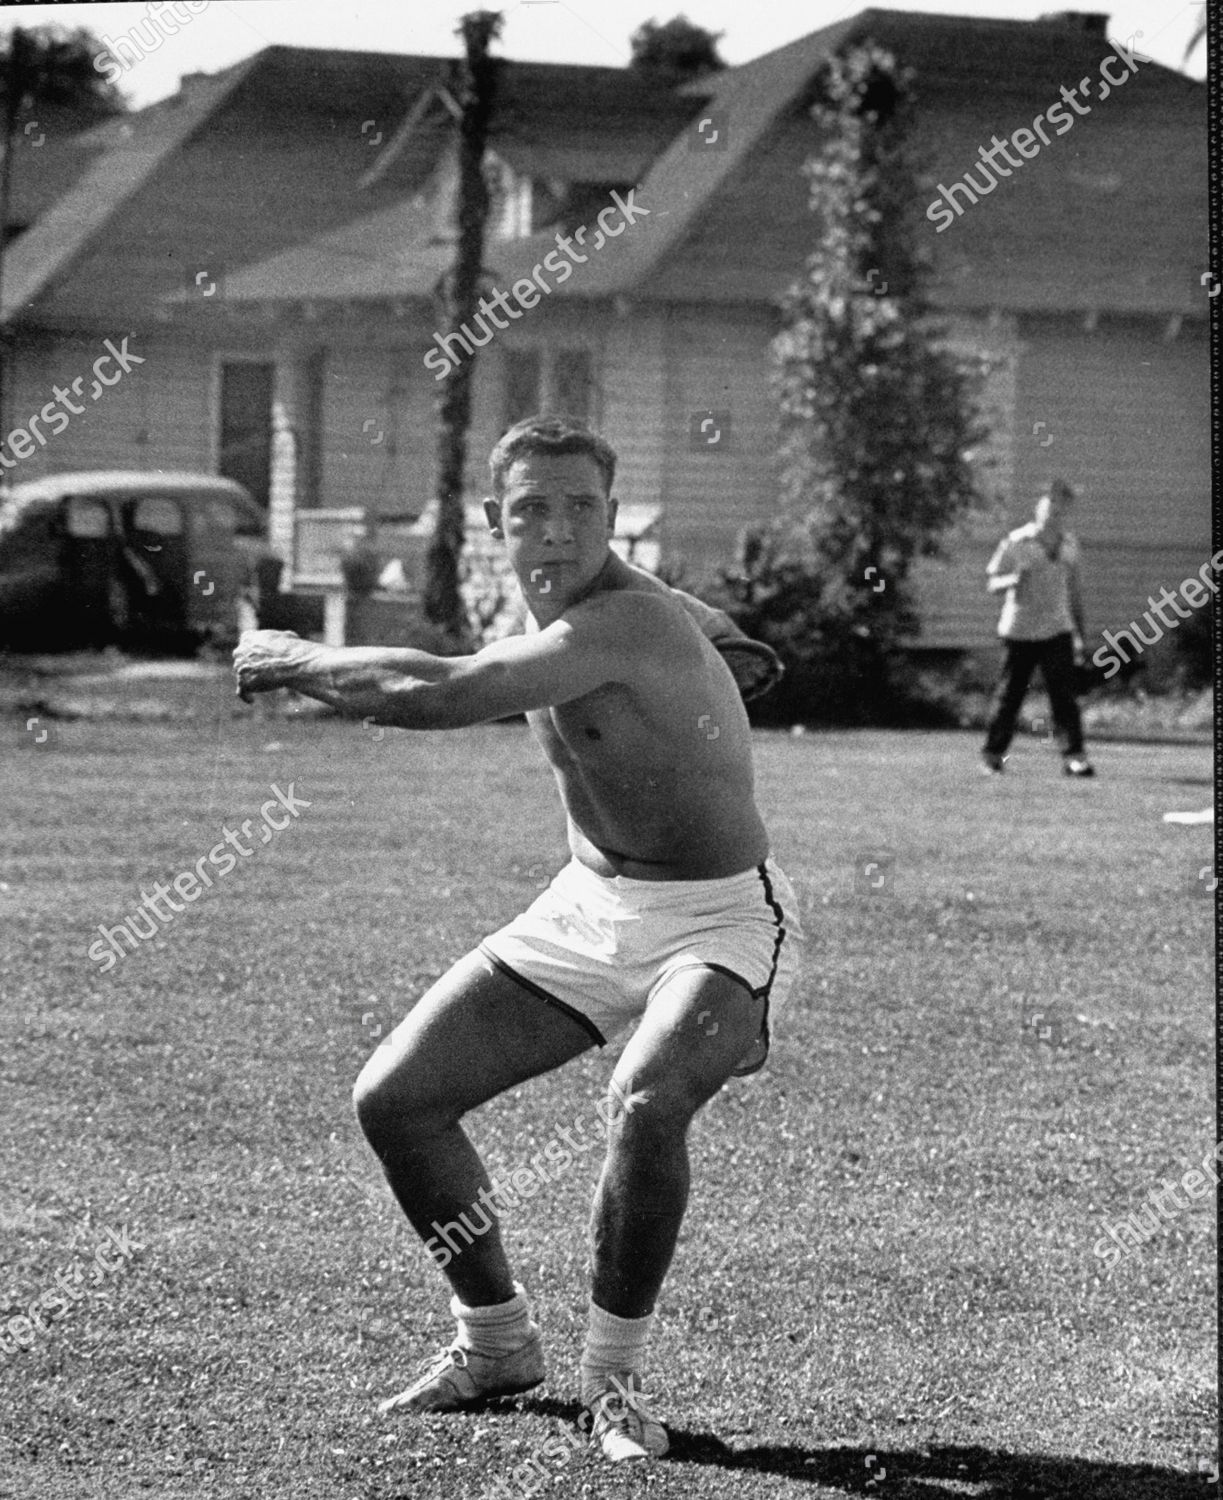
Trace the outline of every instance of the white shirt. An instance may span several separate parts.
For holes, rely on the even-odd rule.
[[[989,575],[1021,573],[1020,582],[1007,590],[997,632],[1006,639],[1041,640],[1076,630],[1071,608],[1071,576],[1079,561],[1079,544],[1072,533],[1065,530],[1051,559],[1033,521],[1009,533],[999,545],[987,568]]]

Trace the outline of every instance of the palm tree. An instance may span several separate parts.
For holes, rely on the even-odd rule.
[[[51,25],[27,30],[13,28],[6,48],[0,51],[0,94],[3,110],[3,157],[0,163],[0,435],[8,430],[4,420],[4,371],[7,337],[3,314],[3,249],[9,243],[14,159],[19,120],[24,110],[58,106],[74,108],[79,114],[78,126],[122,110],[122,99],[113,83],[105,80],[92,61],[104,49],[102,42],[85,30],[67,31]]]
[[[457,30],[465,45],[465,61],[460,67],[456,91],[460,111],[457,203],[458,235],[453,269],[441,282],[440,293],[447,334],[456,332],[466,320],[474,323],[482,274],[485,233],[491,198],[482,168],[499,64],[488,53],[490,42],[498,36],[503,21],[500,13],[481,11],[464,15]],[[425,559],[424,611],[427,619],[441,627],[460,644],[469,632],[459,585],[459,562],[464,539],[464,501],[463,484],[475,355],[449,365],[441,383],[438,399],[439,432],[437,510],[435,528]]]

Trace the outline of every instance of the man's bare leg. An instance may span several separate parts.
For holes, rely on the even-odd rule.
[[[501,1241],[492,1182],[459,1120],[468,1111],[521,1082],[563,1064],[593,1045],[593,1040],[575,1021],[533,996],[474,952],[458,963],[431,988],[362,1069],[353,1093],[358,1118],[402,1209],[438,1261],[458,1300],[472,1315],[511,1302],[517,1291]],[[525,1331],[529,1326],[523,1300],[520,1313],[510,1306],[506,1314]]]
[[[752,999],[742,984],[710,969],[681,970],[657,995],[619,1061],[613,1080],[614,1111],[607,1154],[592,1212],[593,1275],[589,1331],[582,1359],[582,1400],[596,1411],[595,1429],[609,1458],[626,1458],[666,1451],[666,1433],[638,1402],[634,1412],[607,1392],[638,1391],[654,1305],[673,1256],[690,1186],[686,1132],[695,1113],[724,1084],[759,1035],[764,1001]],[[608,1402],[620,1421],[608,1423]]]
[[[652,1311],[673,1255],[690,1188],[687,1131],[694,1115],[725,1083],[760,1031],[764,1002],[751,999],[744,986],[715,970],[684,969],[657,995],[619,1060],[613,1080],[614,1114],[607,1155],[595,1197],[592,1216],[593,1298],[599,1306],[621,1318],[638,1319]]]

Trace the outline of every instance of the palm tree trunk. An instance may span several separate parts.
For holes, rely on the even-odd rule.
[[[480,11],[463,16],[459,27],[466,53],[459,92],[458,235],[453,271],[443,284],[443,302],[447,335],[475,318],[483,264],[484,239],[490,199],[482,169],[495,89],[497,61],[488,54],[489,42],[498,35],[502,19],[499,13]],[[469,630],[459,586],[459,563],[464,537],[464,476],[475,354],[449,366],[441,383],[437,406],[439,420],[437,514],[434,534],[426,554],[425,615],[461,642]]]
[[[3,312],[3,273],[11,199],[12,167],[17,125],[24,89],[23,71],[25,44],[25,33],[16,27],[10,36],[5,68],[3,111],[3,160],[0,164],[0,439],[8,431],[5,418],[5,389],[8,361],[8,331]]]

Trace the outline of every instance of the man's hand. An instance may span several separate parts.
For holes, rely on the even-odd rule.
[[[726,662],[746,703],[770,691],[783,677],[785,668],[777,653],[768,644],[745,637],[739,638],[711,638],[711,643]]]
[[[296,685],[295,680],[300,672],[317,664],[322,648],[291,631],[251,630],[243,633],[233,654],[237,695],[245,702],[252,702],[255,693]]]

